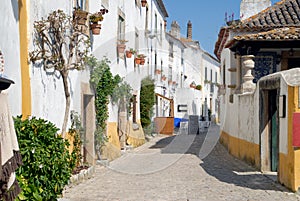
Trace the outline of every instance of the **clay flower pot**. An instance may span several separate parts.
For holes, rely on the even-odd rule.
[[[141,0],[142,7],[145,7],[147,3],[147,0]]]
[[[93,34],[95,35],[99,35],[100,33],[101,28],[101,24],[90,24],[90,29],[91,29]]]
[[[132,52],[130,50],[126,50],[126,56],[127,58],[131,58],[132,56]]]
[[[124,44],[118,44],[117,46],[118,52],[119,54],[123,54],[125,51],[126,45]]]
[[[141,63],[141,58],[137,58],[139,57],[135,58],[135,63],[138,65],[142,64]]]
[[[73,20],[77,23],[75,24],[81,25],[85,25],[87,20],[88,12],[81,10],[74,10],[73,13]]]
[[[145,59],[143,58],[141,58],[140,63],[140,65],[144,65],[145,63]]]

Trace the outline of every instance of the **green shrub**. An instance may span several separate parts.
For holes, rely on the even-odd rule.
[[[154,80],[153,80],[149,77],[145,77],[141,82],[140,101],[140,107],[141,123],[143,128],[144,128],[148,127],[151,123],[151,120],[153,113],[152,109],[155,104],[155,89]]]
[[[19,200],[56,200],[57,196],[61,194],[64,187],[68,182],[74,165],[70,165],[70,155],[67,149],[68,143],[61,137],[57,135],[58,129],[52,123],[42,119],[34,118],[22,120],[20,115],[14,119],[16,132],[24,165],[17,169],[17,178],[22,190],[18,197]]]

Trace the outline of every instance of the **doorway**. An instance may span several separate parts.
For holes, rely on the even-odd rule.
[[[268,103],[269,123],[269,141],[270,151],[269,149],[270,157],[270,170],[273,172],[277,172],[278,163],[279,153],[279,148],[278,119],[278,111],[277,104],[278,106],[277,99],[277,90],[270,90],[268,94],[269,104]]]
[[[262,88],[266,83],[266,89],[260,89],[260,107],[259,111],[260,117],[260,123],[259,127],[260,135],[260,142],[261,170],[269,172],[278,172],[279,156],[279,112],[278,108],[279,102],[279,88],[273,88],[279,85],[280,81],[276,82],[275,80],[271,81],[269,80],[262,84]]]
[[[82,150],[83,162],[93,164],[94,162],[94,114],[93,95],[85,94],[83,96],[83,119],[82,117],[84,132]]]

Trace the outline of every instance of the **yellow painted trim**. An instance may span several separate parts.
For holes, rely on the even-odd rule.
[[[27,1],[25,0],[20,0],[18,1],[19,7],[19,27],[20,49],[20,56],[21,74],[22,96],[22,112],[23,118],[28,118],[26,117],[31,116],[32,111],[31,104],[31,89],[30,76],[28,58],[28,34],[27,36],[28,30],[28,24],[27,5]]]
[[[117,122],[108,122],[107,125],[107,133],[108,141],[120,150],[121,149],[120,140],[119,142],[118,127]]]
[[[249,142],[245,140],[234,137],[223,131],[221,131],[221,133],[220,142],[226,147],[227,147],[230,154],[251,164],[251,165],[255,165],[256,167],[260,167],[260,152],[259,145],[254,143]]]

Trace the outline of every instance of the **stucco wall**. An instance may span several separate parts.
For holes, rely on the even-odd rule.
[[[18,1],[2,1],[0,8],[0,13],[2,21],[0,24],[0,36],[1,34],[0,43],[0,49],[3,54],[5,62],[5,70],[4,74],[10,79],[11,79],[16,83],[11,85],[11,87],[7,90],[9,95],[9,103],[11,112],[13,116],[20,115],[22,111],[22,107],[21,96],[22,93],[21,88],[22,84],[21,83],[20,50],[19,29],[19,20]]]
[[[41,66],[35,65],[31,65],[30,74],[31,72],[31,81],[32,103],[32,115],[39,117],[44,118],[54,123],[59,128],[61,128],[63,122],[65,106],[65,98],[63,84],[62,79],[58,72],[54,72],[53,70],[47,70],[47,73]],[[33,28],[34,21],[37,21],[47,17],[52,11],[59,9],[63,10],[67,14],[71,15],[73,10],[72,2],[68,1],[61,1],[57,2],[49,1],[42,1],[35,0],[30,2],[29,9],[29,33],[30,38],[29,43],[29,51],[32,51],[34,48],[33,42],[34,38],[34,26]],[[81,114],[81,72],[75,70],[70,72],[68,82],[69,80],[69,84],[71,96],[71,110],[75,110]]]

